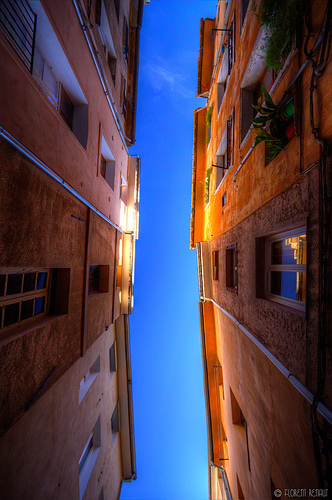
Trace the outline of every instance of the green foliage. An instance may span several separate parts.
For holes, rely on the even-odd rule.
[[[207,127],[211,127],[211,122],[213,109],[214,107],[214,102],[212,102],[208,109],[206,113],[206,123]]]
[[[302,0],[262,0],[257,7],[257,0],[253,0],[253,9],[257,17],[261,24],[267,26],[267,35],[265,39],[265,62],[267,66],[277,71],[281,68],[283,62],[290,50],[296,31],[297,25],[302,15]]]
[[[269,160],[274,159],[277,155],[285,146],[288,142],[283,129],[279,116],[280,108],[282,106],[275,105],[271,97],[268,93],[264,86],[262,87],[262,91],[265,101],[265,107],[261,103],[262,99],[260,97],[258,104],[252,107],[261,114],[252,120],[253,128],[256,133],[256,139],[255,137],[254,147],[265,140],[270,155]]]
[[[212,167],[211,167],[207,169],[205,178],[205,182],[203,184],[205,189],[204,194],[205,203],[206,205],[209,203],[210,193],[210,178],[212,171]]]

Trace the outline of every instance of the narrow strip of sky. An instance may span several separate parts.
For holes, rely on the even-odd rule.
[[[142,160],[140,221],[140,237],[137,243],[134,315],[130,318],[135,431],[138,480],[123,486],[121,500],[206,500],[208,495],[206,423],[198,314],[198,290],[195,250],[189,250],[193,125],[193,110],[205,105],[205,100],[196,98],[200,18],[216,17],[217,0],[153,0],[144,9],[141,39],[136,145],[130,152],[140,154]]]

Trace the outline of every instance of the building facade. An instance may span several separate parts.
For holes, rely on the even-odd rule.
[[[331,34],[331,2],[300,2],[292,36],[285,35],[277,69],[267,65],[267,48],[270,35],[275,32],[268,23],[259,21],[253,0],[219,1],[216,19],[201,19],[197,95],[206,99],[206,104],[194,113],[194,132],[191,231],[191,247],[197,250],[200,297],[200,317],[209,443],[210,498],[266,499],[331,495],[331,427],[332,423],[331,332],[329,312],[331,308],[330,275],[330,191],[332,126],[331,111],[332,66],[329,41]],[[279,2],[256,2],[264,8]]]
[[[135,122],[140,32],[144,0],[45,0],[0,0],[0,56],[1,92],[0,96],[1,216],[0,299],[1,303],[0,368],[1,429],[0,433],[0,489],[2,498],[119,499],[122,483],[136,478],[128,316],[133,308],[135,241],[138,236],[140,158],[129,154],[129,148],[135,141]]]

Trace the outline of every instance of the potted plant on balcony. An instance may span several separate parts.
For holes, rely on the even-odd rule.
[[[265,141],[267,145],[270,155],[269,160],[273,160],[293,136],[289,133],[285,132],[293,120],[294,110],[293,97],[285,104],[276,105],[267,91],[264,86],[262,89],[263,96],[258,101],[257,105],[253,106],[256,111],[259,112],[259,116],[255,117],[252,121],[253,129],[256,133],[254,147],[258,145],[261,142]],[[264,97],[264,107],[262,103]]]

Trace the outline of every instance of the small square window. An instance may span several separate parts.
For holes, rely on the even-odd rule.
[[[218,280],[219,278],[219,251],[217,250],[212,252],[213,270],[213,280]]]
[[[101,265],[89,265],[89,277],[88,294],[89,296],[104,292],[108,292],[109,278],[109,266]]]
[[[89,481],[91,474],[99,453],[101,445],[101,435],[100,420],[100,416],[99,416],[85,445],[81,456],[78,464],[79,474],[79,496],[80,500],[82,500],[85,491]]]
[[[112,439],[112,445],[114,446],[115,441],[120,429],[119,407],[119,402],[117,402],[116,406],[113,412],[111,419]]]
[[[301,310],[305,310],[306,296],[306,276],[307,250],[306,227],[300,227],[300,228],[277,234],[266,239],[265,243],[266,273],[266,278],[265,289],[267,298]]]
[[[238,259],[236,243],[226,248],[226,286],[227,290],[237,294],[238,292]]]
[[[109,350],[110,369],[111,378],[116,369],[116,340],[112,345]]]
[[[222,207],[224,207],[226,205],[227,201],[227,192],[226,190],[222,197]]]

